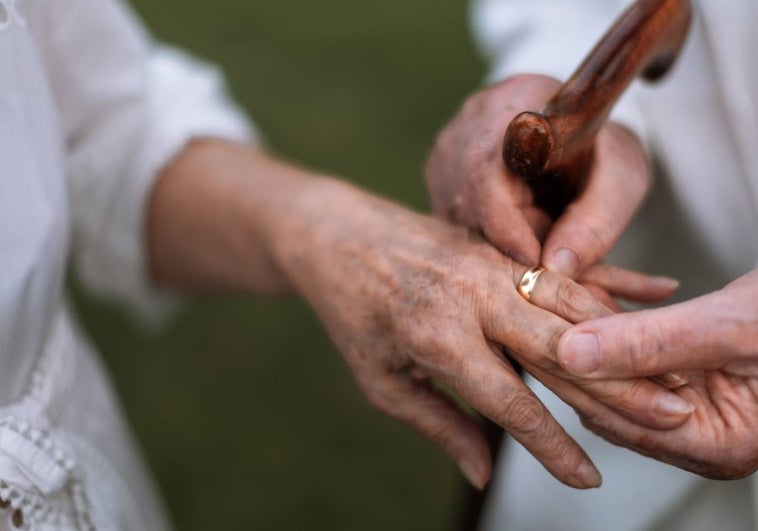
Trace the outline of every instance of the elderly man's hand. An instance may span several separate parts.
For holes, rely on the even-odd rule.
[[[558,348],[558,362],[570,372],[584,378],[618,378],[646,376],[667,371],[690,371],[690,384],[676,392],[696,406],[695,412],[688,421],[675,430],[660,432],[640,428],[593,404],[583,410],[585,423],[608,439],[661,460],[708,477],[724,479],[739,478],[758,469],[758,271],[753,271],[719,291],[681,304],[659,309],[608,317],[580,324],[564,334]],[[576,406],[583,400],[566,395]]]
[[[557,80],[542,76],[521,74],[471,95],[458,114],[441,133],[427,163],[426,176],[435,213],[443,218],[481,232],[500,251],[523,264],[535,265],[541,262],[547,268],[575,279],[606,255],[626,226],[647,192],[651,174],[638,140],[622,126],[607,124],[600,131],[595,148],[595,158],[586,183],[580,195],[554,224],[543,211],[534,206],[532,193],[526,184],[507,170],[501,156],[503,136],[512,118],[524,110],[539,110],[561,85]]]

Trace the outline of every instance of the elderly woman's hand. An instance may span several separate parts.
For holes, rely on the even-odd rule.
[[[558,339],[573,323],[610,313],[588,291],[564,277],[547,271],[540,278],[531,300],[544,310],[524,300],[515,289],[527,267],[507,258],[472,232],[410,211],[329,178],[320,177],[245,147],[219,141],[195,141],[167,170],[153,193],[148,226],[152,277],[161,285],[196,290],[299,293],[307,299],[327,328],[371,404],[404,421],[441,445],[459,464],[472,483],[483,487],[492,472],[489,451],[477,424],[431,382],[445,384],[476,409],[506,429],[561,480],[575,487],[596,487],[601,479],[591,462],[520,379],[502,352],[504,347],[512,357],[551,376],[569,377],[559,382],[609,406],[610,410],[648,426],[670,429],[687,420],[689,404],[649,379],[589,381],[570,376],[554,360]],[[638,293],[661,294],[660,284],[643,276],[627,273],[629,288]],[[601,285],[609,270],[597,269],[595,281]]]
[[[579,488],[598,486],[600,477],[588,458],[526,386],[503,355],[503,346],[516,360],[554,375],[567,376],[553,360],[558,339],[573,323],[611,313],[585,289],[559,274],[544,272],[533,294],[535,306],[524,300],[515,288],[527,268],[508,258],[469,231],[415,213],[333,181],[325,181],[317,185],[289,212],[287,238],[282,239],[278,257],[289,277],[314,308],[350,366],[365,395],[375,407],[402,420],[442,446],[458,463],[474,485],[483,486],[490,474],[490,457],[485,441],[474,421],[434,386],[430,378],[447,386],[517,439],[560,480]],[[656,428],[672,428],[685,420],[691,411],[691,405],[646,378],[584,382],[572,376],[568,386],[601,401],[626,418]],[[639,287],[654,291],[660,286],[646,277],[633,276]]]
[[[565,333],[560,341],[557,360],[561,366],[579,377],[597,379],[639,377],[670,371],[690,371],[690,383],[676,392],[695,406],[694,414],[677,429],[659,432],[634,425],[593,401],[583,400],[567,387],[564,397],[580,409],[586,425],[612,442],[623,445],[660,460],[711,478],[728,479],[742,477],[758,469],[758,271],[753,271],[719,291],[687,302],[659,309],[613,316],[582,323]]]

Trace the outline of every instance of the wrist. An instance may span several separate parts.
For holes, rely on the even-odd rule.
[[[248,292],[268,294],[285,294],[293,291],[293,287],[277,259],[279,250],[297,238],[292,233],[310,194],[317,180],[304,171],[279,162],[260,150],[220,140],[199,139],[194,141],[165,169],[153,190],[150,201],[146,235],[153,281],[165,288],[196,292]]]
[[[350,224],[349,214],[354,208],[360,192],[348,184],[275,160],[264,155],[265,159],[260,166],[260,174],[252,179],[248,191],[240,197],[245,221],[246,239],[260,242],[263,253],[251,252],[248,261],[261,261],[263,256],[269,269],[276,272],[277,284],[273,290],[259,285],[254,275],[245,281],[248,288],[257,292],[296,293],[304,296],[308,284],[323,264],[328,264],[334,252],[334,240],[341,237],[337,234]]]

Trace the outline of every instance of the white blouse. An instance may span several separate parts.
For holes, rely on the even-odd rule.
[[[242,113],[227,101],[219,73],[170,49],[156,47],[120,0],[0,0],[0,323],[0,505],[7,506],[8,519],[0,521],[0,529],[22,523],[28,529],[162,530],[169,526],[150,481],[140,461],[100,363],[73,324],[63,301],[63,285],[68,260],[72,257],[84,284],[100,294],[120,298],[148,310],[157,304],[146,277],[143,228],[146,195],[160,170],[194,136],[212,136],[247,141],[253,134]]]
[[[695,21],[679,63],[661,85],[634,84],[615,111],[614,118],[632,127],[650,145],[660,177],[647,203],[612,254],[611,261],[650,272],[666,274],[682,280],[681,298],[689,298],[718,288],[755,267],[758,259],[758,61],[755,55],[758,50],[758,4],[753,0],[695,0]],[[610,445],[583,429],[573,411],[542,386],[530,379],[531,386],[556,417],[588,452],[605,477],[602,488],[587,492],[575,491],[558,483],[521,447],[510,441],[500,462],[493,494],[487,506],[485,530],[638,531],[651,529],[701,531],[716,529],[742,530],[757,528],[755,490],[750,479],[734,482],[712,482]],[[493,80],[517,73],[543,73],[565,80],[630,1],[624,0],[474,0],[473,24],[483,50],[493,63]]]

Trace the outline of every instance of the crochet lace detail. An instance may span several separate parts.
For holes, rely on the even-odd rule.
[[[66,529],[81,531],[94,531],[95,529],[90,517],[90,508],[79,473],[72,459],[65,454],[52,439],[47,431],[33,428],[29,423],[10,417],[0,419],[0,431],[6,429],[33,445],[65,472],[65,483],[61,490],[45,497],[39,489],[27,488],[7,483],[0,473],[0,509],[8,515],[9,521],[13,527],[32,531],[52,529]]]

